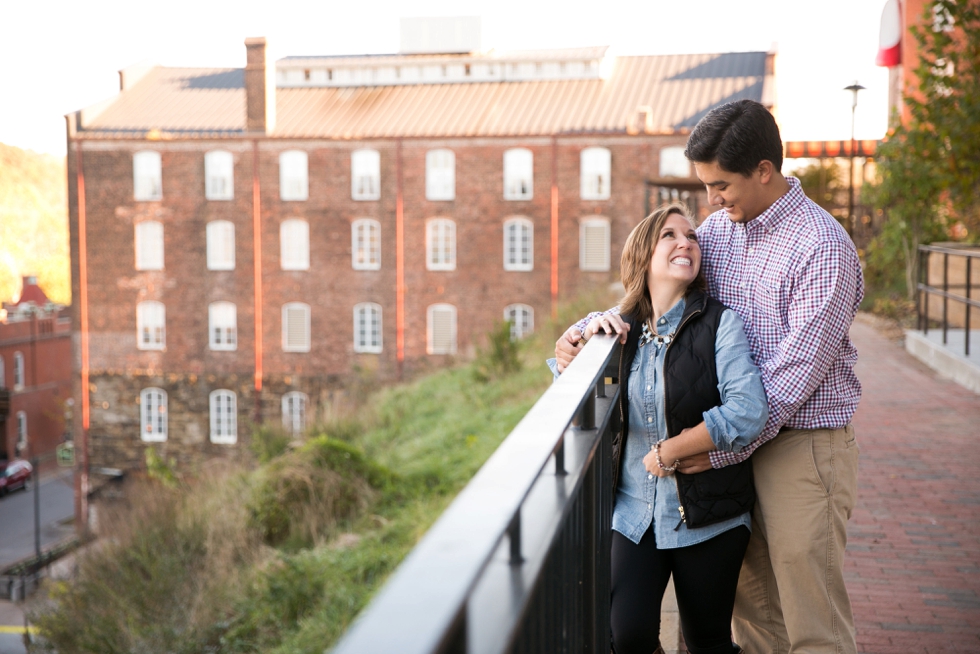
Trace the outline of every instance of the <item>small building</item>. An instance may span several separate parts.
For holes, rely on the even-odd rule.
[[[72,398],[72,357],[70,309],[50,302],[34,276],[23,277],[23,289],[17,302],[4,302],[0,326],[0,461],[18,458],[49,458],[68,435]]]
[[[693,55],[613,57],[605,47],[503,53],[456,45],[451,52],[429,52],[423,47],[392,55],[268,59],[265,39],[247,39],[245,69],[202,69],[147,66],[122,70],[118,97],[67,116],[73,293],[85,298],[74,311],[74,328],[81,334],[75,356],[84,425],[90,425],[92,465],[126,468],[139,464],[150,444],[179,460],[233,454],[247,423],[273,421],[294,432],[313,422],[352,373],[379,381],[472,355],[496,320],[510,319],[517,337],[546,322],[560,300],[618,280],[619,254],[630,229],[661,201],[684,201],[699,215],[708,214],[704,191],[683,154],[688,132],[711,107],[743,97],[773,104],[773,54],[762,52]]]

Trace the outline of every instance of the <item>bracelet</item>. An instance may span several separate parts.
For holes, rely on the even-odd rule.
[[[664,441],[658,441],[652,448],[655,454],[657,464],[660,469],[666,472],[671,473],[675,472],[680,461],[676,459],[672,466],[665,466],[662,461],[660,453],[660,447]]]

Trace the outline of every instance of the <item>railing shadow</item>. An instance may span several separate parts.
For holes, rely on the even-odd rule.
[[[949,345],[950,331],[955,331],[958,337],[962,328],[964,356],[970,357],[971,333],[971,314],[974,309],[980,309],[980,302],[976,292],[980,284],[973,278],[980,276],[980,249],[971,249],[938,245],[921,245],[919,249],[919,279],[917,286],[916,304],[918,329],[928,335],[931,316],[938,320],[944,346]],[[938,305],[938,311],[932,311]]]
[[[619,348],[613,335],[593,338],[562,376],[546,391],[403,562],[333,650],[334,654],[364,654],[374,652],[495,654],[505,652],[609,652],[609,558],[612,510],[611,441],[622,425],[617,406]]]

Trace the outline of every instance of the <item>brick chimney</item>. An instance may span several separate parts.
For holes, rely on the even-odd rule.
[[[245,72],[246,102],[246,131],[269,134],[274,131],[276,122],[275,103],[275,66],[268,61],[267,42],[264,37],[246,38],[247,61]]]

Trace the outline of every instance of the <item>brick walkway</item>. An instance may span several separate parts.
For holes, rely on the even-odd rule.
[[[846,564],[846,577],[856,622],[859,651],[863,654],[904,654],[960,652],[980,652],[980,424],[980,396],[942,378],[905,352],[900,341],[886,337],[862,316],[850,332],[860,354],[857,370],[865,391],[854,421],[861,449],[858,505],[850,522]]]

